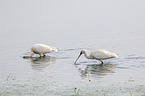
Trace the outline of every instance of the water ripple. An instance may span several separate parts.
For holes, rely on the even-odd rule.
[[[117,67],[115,68],[122,69],[129,69],[131,68],[125,67]]]
[[[145,57],[139,56],[136,56],[132,57],[128,57],[125,59],[145,59]]]
[[[77,48],[75,49],[70,49],[58,50],[61,51],[71,51],[84,49],[85,48]]]

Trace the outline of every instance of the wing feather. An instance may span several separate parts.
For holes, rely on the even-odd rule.
[[[34,53],[39,54],[44,54],[49,52],[53,49],[52,48],[46,45],[42,44],[36,44],[34,45],[33,45],[31,49]]]
[[[90,54],[92,58],[96,59],[101,60],[112,58],[117,58],[117,55],[116,54],[103,49],[98,49],[100,50],[94,51]]]

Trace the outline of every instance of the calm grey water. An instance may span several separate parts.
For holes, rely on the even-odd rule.
[[[125,0],[121,1],[111,0],[100,1],[92,0],[71,0],[73,1],[65,0],[31,0],[29,1],[25,0],[21,1],[17,0],[9,0],[5,1],[0,0],[0,5],[0,48],[1,52],[0,65],[0,95],[5,96],[21,96],[19,95],[28,96],[68,96],[72,95],[103,96],[138,96],[145,95],[145,49],[145,17],[145,11],[144,0],[136,1],[138,0]],[[105,64],[101,66],[99,61],[93,60],[89,60],[82,56],[75,66],[74,62],[82,49],[86,49],[90,51],[98,49],[105,49],[113,52],[117,54],[119,58],[107,60],[104,61]],[[31,46],[36,43],[41,43],[56,47],[60,51],[56,53],[54,52],[47,54],[46,58],[38,58],[37,55],[33,58],[21,58],[30,51]]]

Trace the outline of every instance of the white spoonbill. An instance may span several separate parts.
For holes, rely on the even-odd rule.
[[[23,57],[31,57],[35,54],[39,54],[41,56],[39,57],[44,56],[45,56],[45,54],[53,51],[57,52],[58,50],[54,47],[43,44],[34,44],[31,49],[32,52],[25,56]]]
[[[101,64],[103,64],[103,60],[113,58],[118,58],[118,56],[116,54],[103,49],[100,49],[96,51],[92,51],[91,54],[88,50],[84,49],[82,50],[81,50],[80,54],[76,60],[75,63],[75,65],[77,61],[82,54],[84,54],[87,59],[95,59],[101,61]]]

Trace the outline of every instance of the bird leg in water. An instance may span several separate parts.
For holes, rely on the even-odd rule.
[[[43,57],[45,55],[41,54],[40,53],[40,57]]]

